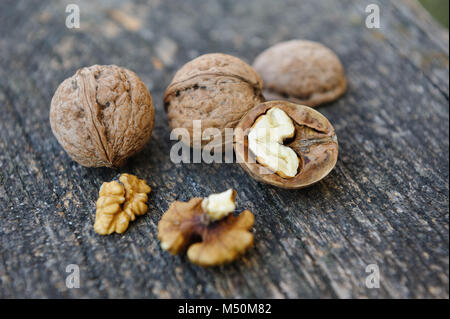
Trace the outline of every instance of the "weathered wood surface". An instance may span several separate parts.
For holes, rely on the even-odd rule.
[[[244,297],[293,298],[298,297],[449,298],[449,88],[448,33],[436,26],[411,1],[272,1],[268,0],[198,1],[155,1],[127,3],[119,1],[69,1],[80,4],[81,30],[65,29],[65,1],[2,1],[0,5],[0,275],[0,297]],[[187,61],[205,52],[223,52],[238,56],[250,62],[263,49],[277,42],[293,38],[304,38],[322,42],[335,50],[342,59],[349,79],[349,90],[341,100],[319,109],[335,126],[340,141],[340,156],[335,170],[323,181],[311,188],[297,191],[286,191],[255,182],[236,164],[205,164],[173,165],[169,159],[169,130],[162,104],[162,95],[175,70]],[[94,64],[116,64],[135,70],[149,88],[157,108],[156,127],[149,145],[120,171],[84,168],[69,159],[52,134],[48,119],[50,100],[59,83],[81,67]],[[250,208],[256,214],[255,247],[240,261],[220,268],[203,269],[190,264],[185,257],[174,257],[160,249],[157,234],[157,221],[171,202],[224,190],[231,186],[238,191],[239,208]],[[125,234],[100,237],[93,230],[97,193],[102,182],[111,180],[121,172],[130,172],[148,180],[152,188],[148,214],[134,222]],[[380,4],[382,29],[374,30],[365,29],[366,5],[374,2]],[[81,272],[81,288],[68,290],[65,284],[67,264],[78,264]],[[377,263],[381,272],[380,289],[367,289],[365,267]]]

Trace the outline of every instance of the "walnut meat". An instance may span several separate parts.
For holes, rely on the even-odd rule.
[[[123,210],[122,205],[125,200],[125,191],[123,186],[116,181],[111,181],[113,182],[104,183],[100,189],[99,196],[96,206],[96,218],[94,226],[94,230],[98,233],[104,235],[114,233],[112,232],[122,233],[127,229],[129,221],[128,217]]]
[[[115,181],[104,183],[100,189],[96,207],[96,218],[94,226],[94,230],[101,235],[108,235],[114,232],[119,233],[125,232],[128,227],[130,221],[134,221],[137,216],[145,214],[148,208],[146,204],[151,189],[144,180],[138,179],[135,175],[122,174],[119,179],[120,183]]]
[[[254,61],[253,66],[261,76],[264,82],[264,96],[269,100],[275,100],[286,99],[292,102],[313,107],[333,101],[339,97],[345,92],[347,85],[347,81],[345,76],[343,67],[339,59],[331,50],[319,43],[301,40],[293,40],[274,45],[261,53]]]
[[[235,151],[238,162],[256,180],[287,189],[297,189],[309,186],[319,181],[328,175],[336,165],[338,154],[338,141],[333,127],[323,115],[310,107],[295,104],[285,101],[272,101],[262,103],[251,110],[244,116],[236,128],[235,143]]]
[[[215,266],[233,261],[253,245],[253,234],[249,231],[254,223],[254,216],[250,211],[245,210],[237,216],[231,214],[234,209],[235,198],[236,194],[232,189],[220,194],[214,194],[205,199],[195,197],[188,202],[177,201],[171,204],[169,208],[162,217],[158,225],[158,237],[161,241],[161,247],[173,254],[177,254],[187,250],[187,255],[190,261],[201,266]]]
[[[248,148],[255,156],[257,162],[270,169],[277,174],[284,178],[292,178],[297,174],[299,163],[299,158],[293,149],[287,146],[283,145],[284,141],[291,138],[295,135],[295,127],[291,118],[282,110],[276,107],[267,110],[267,113],[257,118],[248,135]]]
[[[86,67],[78,70],[75,75],[63,81],[56,91],[51,101],[50,120],[52,130],[58,141],[70,156],[81,165],[91,167],[117,167],[123,165],[128,158],[141,150],[150,138],[154,124],[154,110],[150,93],[144,84],[134,72],[114,65],[105,66],[95,65],[90,67]]]
[[[245,113],[254,106],[265,100],[262,95],[262,80],[252,67],[236,57],[223,54],[205,54],[187,63],[176,73],[165,93],[164,100],[171,128],[186,128],[191,136],[190,142],[192,146],[203,146],[209,143],[220,141],[223,146],[224,140],[218,138],[218,134],[210,134],[202,138],[201,134],[209,128],[217,129],[223,138],[225,128],[234,128]],[[201,133],[198,137],[193,134],[193,120],[201,120]]]

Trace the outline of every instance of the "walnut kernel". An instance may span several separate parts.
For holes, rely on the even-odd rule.
[[[259,117],[253,125],[248,135],[248,148],[255,154],[257,162],[267,167],[283,178],[291,178],[297,175],[299,160],[297,155],[293,149],[283,145],[284,140],[293,137],[295,133],[295,127],[292,121],[286,113],[277,107],[272,107],[266,114]]]
[[[116,181],[103,183],[100,189],[99,196],[96,206],[96,218],[94,226],[94,230],[101,235],[107,235],[114,232],[119,233],[123,233],[128,227],[130,221],[134,221],[137,216],[145,214],[148,208],[146,204],[148,198],[147,194],[152,190],[144,181],[137,178],[136,176],[128,174],[122,174],[119,179],[120,183]]]
[[[211,221],[216,221],[221,219],[225,217],[234,211],[236,207],[235,201],[236,193],[232,188],[222,193],[209,195],[208,197],[203,199],[202,204],[202,208],[208,215]]]
[[[187,256],[190,261],[201,266],[215,266],[230,262],[234,260],[252,246],[254,238],[250,230],[254,223],[254,216],[250,211],[245,210],[237,216],[231,214],[230,209],[234,205],[235,197],[235,193],[232,189],[216,197],[208,197],[209,202],[214,201],[218,199],[217,203],[223,202],[225,208],[221,208],[219,204],[210,206],[202,204],[205,199],[199,198],[194,198],[187,202],[177,201],[171,204],[169,208],[162,217],[158,225],[158,237],[161,241],[161,247],[173,254],[177,254],[187,250]],[[212,214],[205,211],[202,206],[208,206],[212,210]],[[221,215],[221,219],[216,220],[210,217]],[[223,213],[217,213],[220,209]],[[233,204],[229,205],[232,199]]]

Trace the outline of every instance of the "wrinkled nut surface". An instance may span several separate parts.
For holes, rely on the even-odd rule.
[[[108,235],[114,232],[119,233],[123,233],[128,227],[130,221],[134,221],[136,217],[145,214],[148,208],[146,204],[148,198],[147,194],[150,193],[151,189],[144,180],[140,180],[136,176],[128,174],[122,174],[119,179],[120,183],[116,181],[103,183],[100,189],[99,196],[96,206],[96,218],[94,226],[94,230],[101,235]]]
[[[256,180],[287,189],[295,189],[307,187],[319,181],[329,174],[336,164],[338,155],[338,142],[334,129],[328,120],[320,113],[309,107],[295,104],[285,101],[272,101],[270,102],[262,103],[251,110],[244,116],[236,129],[235,142],[235,152],[239,163]],[[269,127],[268,131],[272,135],[279,137],[276,143],[267,138],[262,133],[263,139],[251,141],[251,132],[254,132],[259,123],[270,120],[274,122],[263,126]],[[256,141],[262,145],[257,145],[266,152],[256,153],[249,147]],[[296,132],[291,136],[292,128],[289,121],[283,118],[285,114],[291,119]],[[292,156],[293,152],[297,155],[298,161],[298,166]],[[270,162],[278,166],[270,167]],[[279,145],[272,147],[271,143]],[[271,160],[272,155],[276,160]],[[297,169],[293,170],[296,165]]]
[[[96,65],[80,69],[71,77],[62,82],[56,91],[51,101],[50,120],[52,131],[61,145],[71,157],[81,165],[91,167],[118,167],[124,164],[126,159],[138,152],[144,147],[151,135],[154,124],[154,109],[149,91],[136,74],[129,70],[113,65],[103,66]]]
[[[262,94],[262,80],[253,68],[238,58],[228,55],[215,53],[203,55],[185,64],[175,75],[164,96],[164,104],[168,115],[170,128],[186,128],[190,135],[190,146],[204,146],[209,143],[220,141],[223,145],[226,141],[218,138],[219,132],[223,138],[225,128],[234,128],[245,113],[257,104],[264,101]],[[197,136],[193,134],[194,120],[201,120],[201,133]]]
[[[237,216],[231,214],[235,199],[235,192],[230,190],[215,197],[209,196],[206,204],[201,204],[207,199],[194,198],[187,202],[177,201],[171,204],[169,208],[162,217],[158,225],[158,237],[161,241],[161,247],[173,254],[177,254],[187,250],[187,255],[190,261],[201,266],[215,266],[230,262],[234,260],[252,246],[254,238],[250,230],[254,223],[254,216],[250,211],[245,210]],[[209,213],[204,210],[202,206],[208,207]],[[222,217],[217,220],[213,219],[218,216]],[[220,207],[220,203],[224,203],[224,207]]]
[[[261,53],[254,61],[253,66],[261,76],[264,82],[264,95],[267,100],[288,100],[292,102],[313,107],[333,101],[342,95],[346,90],[347,86],[347,82],[342,64],[338,57],[329,49],[321,44],[316,42],[301,40],[293,40],[274,45]]]

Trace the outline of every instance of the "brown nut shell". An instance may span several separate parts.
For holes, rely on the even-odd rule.
[[[267,100],[280,100],[284,99],[296,103],[313,107],[333,101],[342,95],[346,90],[347,86],[347,82],[342,64],[336,54],[322,44],[316,42],[301,40],[290,41],[279,43],[263,51],[255,60],[253,64],[254,69],[260,74],[264,82],[264,95]]]
[[[145,145],[151,136],[154,125],[154,109],[150,93],[144,84],[135,73],[127,69],[112,65],[102,66],[98,64],[78,70],[75,75],[62,82],[56,91],[51,101],[50,120],[52,131],[61,145],[71,157],[81,165],[91,167],[118,167],[123,165],[129,157],[140,151]]]
[[[193,135],[193,120],[201,120],[201,134],[208,128],[218,129],[223,138],[225,128],[234,128],[245,113],[257,104],[264,101],[262,94],[262,80],[252,67],[238,58],[225,54],[216,53],[203,55],[185,64],[175,75],[164,96],[164,104],[167,111],[169,122],[171,128],[186,128],[191,137],[190,146],[200,145],[204,146],[213,140],[218,141],[213,136],[206,140]],[[224,141],[220,140],[223,146]]]
[[[292,103],[285,101],[272,101],[259,104],[245,115],[236,128],[234,146],[237,159],[241,166],[254,178],[259,181],[279,187],[287,189],[298,189],[307,187],[319,181],[328,175],[335,166],[338,155],[338,141],[333,127],[327,119],[320,113],[309,107]],[[284,178],[273,172],[256,162],[253,155],[248,148],[248,136],[249,130],[258,118],[274,107],[281,109],[293,120],[296,132],[293,138],[285,141],[284,145],[293,149],[298,156],[300,161],[297,175],[292,178]]]

